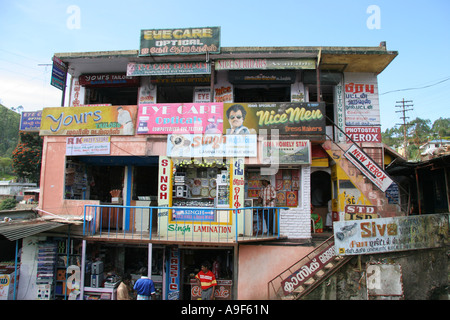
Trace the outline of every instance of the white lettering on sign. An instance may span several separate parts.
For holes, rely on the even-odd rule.
[[[355,145],[352,145],[347,151],[344,155],[350,162],[354,165],[382,191],[385,192],[386,190],[391,184],[393,182],[382,169],[377,166],[373,160]]]

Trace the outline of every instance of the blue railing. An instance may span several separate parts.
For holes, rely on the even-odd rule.
[[[268,238],[280,238],[280,210],[288,208],[280,207],[248,207],[237,209],[213,207],[162,207],[140,206],[106,205],[84,205],[84,214],[83,236],[90,237],[134,239],[138,240],[194,242],[237,242],[243,240],[254,240]]]

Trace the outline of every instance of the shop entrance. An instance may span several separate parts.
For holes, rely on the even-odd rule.
[[[216,300],[228,300],[232,299],[233,281],[233,248],[219,249],[209,249],[194,248],[190,249],[180,249],[181,263],[181,281],[180,300],[196,300],[200,298],[200,292],[196,286],[195,276],[200,270],[202,262],[209,262],[211,267],[210,270],[215,274],[218,284],[216,288]]]
[[[315,224],[315,228],[314,232],[322,232],[332,227],[331,216],[331,176],[328,172],[322,171],[316,171],[311,174],[311,203],[313,207],[312,216],[314,220]]]

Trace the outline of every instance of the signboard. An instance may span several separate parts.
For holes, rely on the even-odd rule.
[[[79,135],[134,135],[135,129],[135,122],[137,110],[137,106],[133,105],[129,106],[101,106],[79,107],[69,107],[47,108],[43,110],[41,122],[40,135],[66,135],[70,136]]]
[[[345,131],[348,136],[356,143],[367,142],[380,143],[382,142],[381,133],[381,127],[377,126],[367,126],[365,127],[345,127]],[[350,142],[349,138],[346,142]]]
[[[20,127],[20,131],[37,132],[39,132],[41,123],[42,111],[41,109],[40,111],[30,112],[22,112],[21,117]]]
[[[198,208],[200,209],[172,209],[172,221],[176,221],[174,220],[181,221],[214,221],[214,210],[206,210],[202,208]]]
[[[325,103],[288,102],[284,103],[224,103],[223,112],[223,132],[228,134],[245,133],[260,133],[260,129],[278,130],[279,134],[304,134],[308,135],[325,134]]]
[[[216,60],[215,65],[215,70],[253,70],[257,69],[261,70],[288,69],[316,69],[316,59],[268,59],[262,58],[260,59],[222,59]]]
[[[51,85],[61,90],[65,88],[66,83],[67,71],[67,65],[61,60],[55,56],[53,56],[53,62],[51,80]]]
[[[214,300],[231,300],[232,294],[232,280],[215,280],[217,281],[217,285],[214,292]],[[195,279],[191,279],[190,281],[191,289],[191,300],[197,300],[201,299],[201,291],[202,293],[201,287],[197,285],[197,281]]]
[[[79,155],[91,155],[110,154],[110,136],[89,136],[85,137],[66,137],[66,155],[76,156]]]
[[[171,247],[168,259],[167,267],[166,273],[167,271],[167,295],[166,300],[179,300],[180,296],[180,284],[181,286],[180,279],[181,274],[180,261],[180,252],[178,248]]]
[[[172,75],[195,74],[211,74],[211,64],[206,62],[165,62],[163,63],[150,63],[146,64],[132,63],[128,63],[127,68],[127,76],[140,76],[163,75]]]
[[[139,78],[128,76],[125,74],[85,74],[79,76],[79,84],[83,86],[92,86],[98,87],[105,86],[109,87],[122,86],[139,86]]]
[[[143,104],[139,105],[138,118],[138,125],[137,134],[153,134],[192,133],[222,133],[222,124],[221,120],[223,115],[223,103],[171,103],[169,104]]]
[[[262,153],[263,159],[263,163],[278,164],[311,164],[311,149],[309,140],[264,140],[263,143],[263,149]]]
[[[314,259],[310,260],[304,265],[287,278],[281,282],[281,287],[285,296],[291,293],[297,288],[299,287],[312,277],[335,257],[335,248],[334,244],[331,244],[317,255]]]
[[[371,73],[351,73],[345,73],[345,122],[347,126],[353,126],[380,125],[380,117],[378,91],[377,76]]]
[[[369,254],[430,248],[443,247],[448,238],[449,226],[448,215],[442,214],[431,214],[416,216],[384,218],[334,222],[334,233],[336,250],[336,254],[341,255],[352,255]]]
[[[170,134],[167,139],[167,156],[175,158],[196,158],[201,157],[205,158],[214,157],[257,157],[257,135],[233,135],[211,134]]]
[[[345,220],[356,220],[369,219],[373,219],[378,218],[377,210],[377,206],[355,205],[346,205],[345,208]]]
[[[166,29],[159,29],[141,30],[139,56],[153,56],[176,55],[190,55],[212,53],[220,53],[220,27],[203,27],[199,28],[188,28]]]
[[[360,149],[354,144],[344,153],[345,157],[381,190],[385,192],[388,187],[390,186],[393,181],[394,180],[390,179],[384,171]]]

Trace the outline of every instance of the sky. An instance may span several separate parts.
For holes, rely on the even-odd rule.
[[[125,50],[139,50],[140,29],[153,29],[221,26],[221,47],[258,46],[377,46],[385,40],[389,51],[397,51],[398,55],[378,77],[378,84],[382,132],[402,122],[398,100],[406,99],[412,105],[406,115],[410,121],[418,117],[433,122],[441,117],[450,119],[450,65],[449,61],[450,43],[450,0],[417,1],[413,0],[320,0],[316,1],[288,0],[269,1],[263,0],[196,1],[176,0],[155,1],[151,0],[105,1],[101,0],[1,0],[0,8],[0,103],[9,108],[23,107],[23,111],[32,111],[61,106],[62,91],[50,85],[52,56],[56,53]]]

